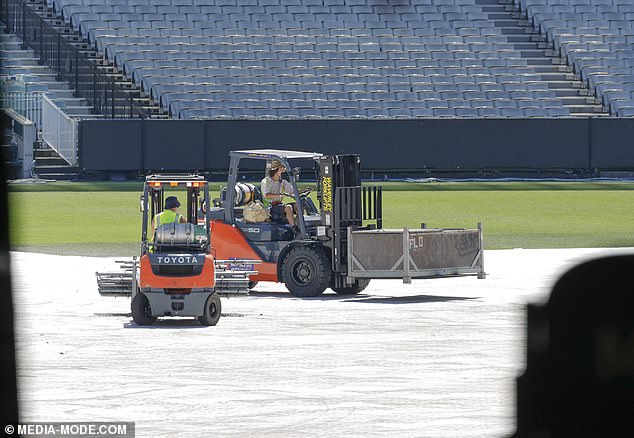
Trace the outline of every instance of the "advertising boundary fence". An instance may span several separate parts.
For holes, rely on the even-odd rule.
[[[358,153],[362,156],[364,170],[382,172],[400,171],[425,172],[432,174],[436,171],[468,172],[490,170],[536,170],[570,171],[592,174],[597,171],[634,171],[634,119],[429,119],[407,120],[158,120],[146,119],[124,120],[81,120],[79,128],[80,166],[87,171],[198,171],[226,172],[229,164],[229,150],[260,148],[272,148],[322,152],[327,154]]]

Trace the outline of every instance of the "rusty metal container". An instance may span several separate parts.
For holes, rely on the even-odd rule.
[[[413,278],[427,278],[463,275],[476,275],[480,278],[484,278],[483,247],[482,230],[480,226],[476,229],[386,229],[355,231],[349,230],[348,247],[348,256],[349,276],[360,278],[403,278],[404,282],[408,282]]]

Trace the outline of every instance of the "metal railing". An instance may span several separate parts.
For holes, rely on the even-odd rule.
[[[44,94],[42,101],[42,115],[41,136],[44,141],[53,149],[67,162],[71,165],[77,165],[78,161],[78,120],[69,117],[50,99]]]
[[[42,124],[42,92],[5,92],[0,94],[0,107],[11,109],[20,115],[33,122],[39,129]]]
[[[40,57],[40,61],[53,69],[59,80],[67,81],[75,91],[75,96],[87,99],[89,105],[93,107],[94,111],[110,118],[148,118],[149,114],[143,107],[135,103],[123,89],[116,83],[114,79],[105,75],[100,71],[96,62],[87,58],[80,50],[65,39],[62,33],[57,30],[43,18],[37,14],[22,0],[5,0],[0,8],[0,18],[6,25],[6,31],[16,34],[22,40],[24,48],[29,47]]]

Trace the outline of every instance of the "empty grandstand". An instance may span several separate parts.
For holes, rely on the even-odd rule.
[[[551,18],[582,3],[588,7],[573,21],[562,21],[574,29],[583,21],[606,21],[595,29],[624,29],[633,27],[624,14],[614,23],[619,0],[588,1],[576,0],[464,0],[186,0],[47,0],[47,7],[91,45],[101,59],[134,83],[164,113],[174,118],[418,118],[441,117],[552,117],[628,115],[627,107],[613,103],[625,101],[625,90],[609,87],[593,78],[599,74],[623,71],[592,68],[577,48],[552,35],[569,36]],[[603,53],[609,42],[595,41],[597,53]]]

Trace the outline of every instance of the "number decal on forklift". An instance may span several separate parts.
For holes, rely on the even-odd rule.
[[[332,177],[324,177],[322,180],[323,205],[323,210],[328,212],[332,212]]]

